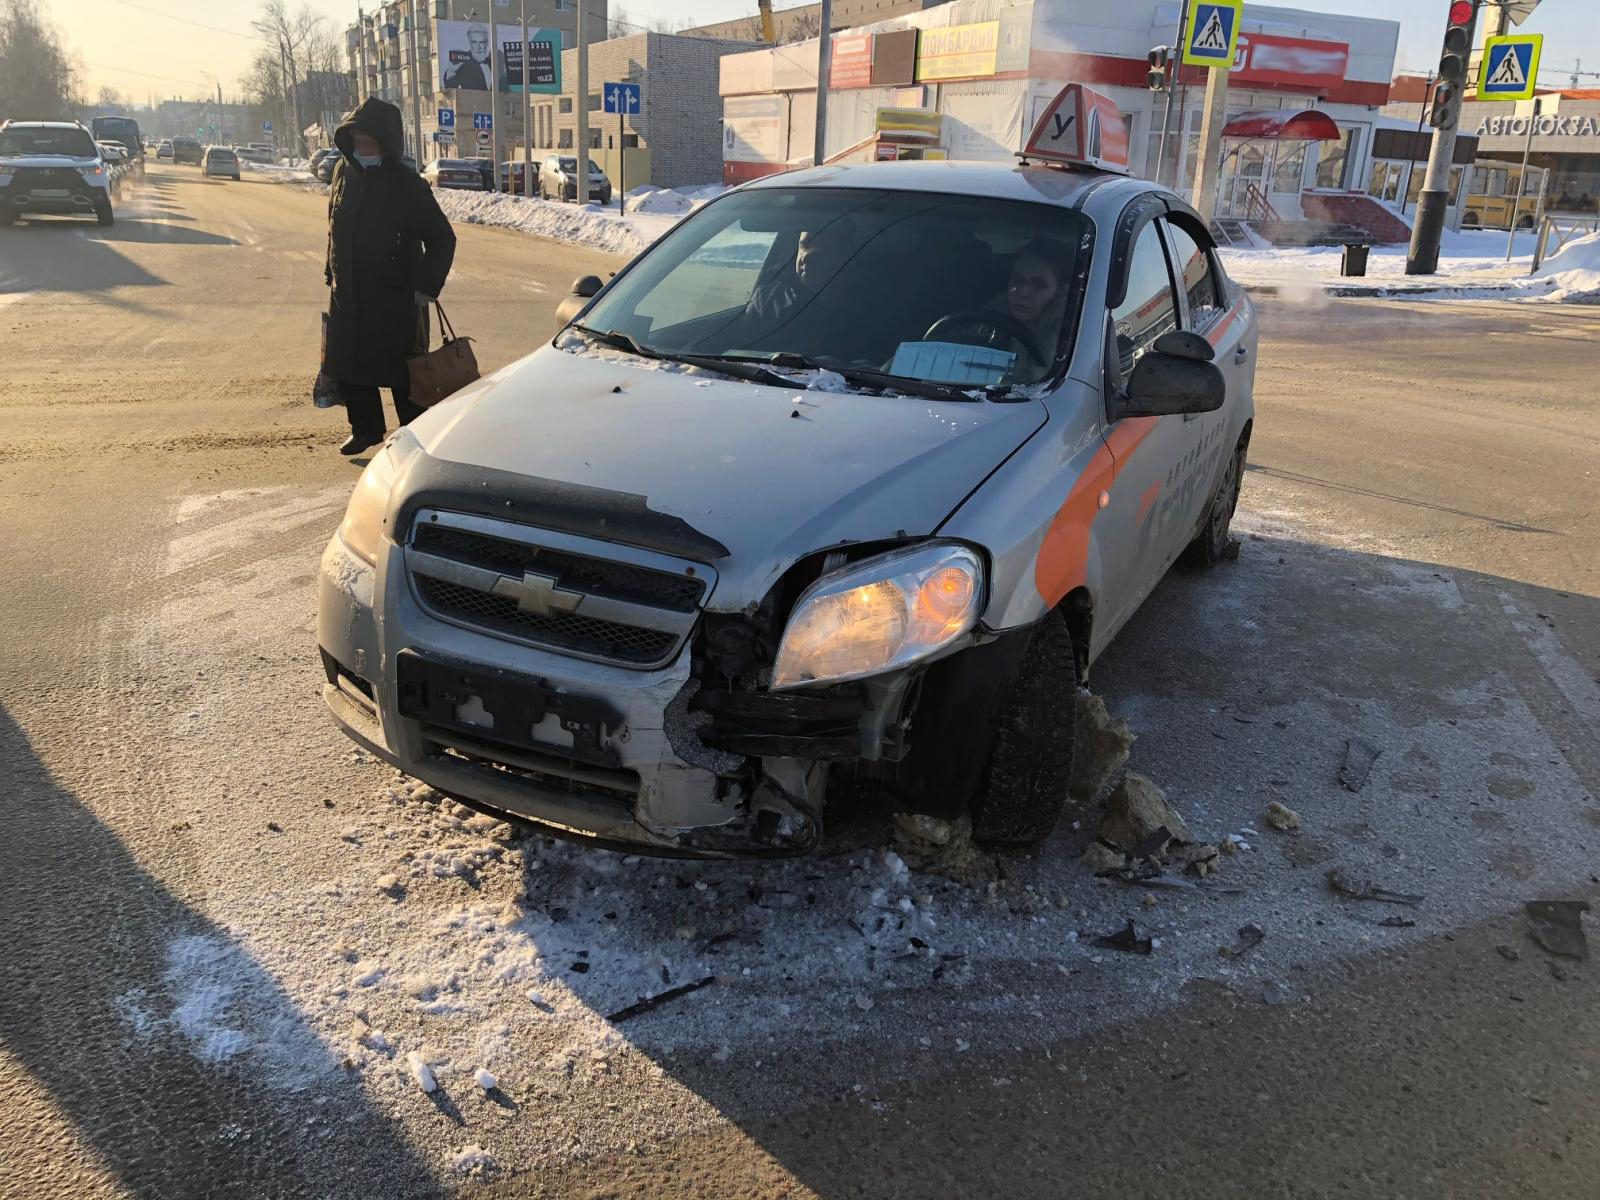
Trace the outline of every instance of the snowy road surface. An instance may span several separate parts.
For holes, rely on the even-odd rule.
[[[318,704],[311,577],[355,475],[335,454],[338,418],[310,407],[324,206],[310,192],[159,168],[113,229],[49,221],[0,233],[1,335],[30,368],[0,393],[4,654],[0,714],[7,822],[0,850],[0,1196],[863,1195],[1584,1195],[1600,1165],[1591,1079],[1600,1068],[1600,1012],[1588,963],[1554,959],[1525,936],[1524,900],[1592,895],[1600,835],[1600,414],[1593,382],[1594,310],[1264,299],[1258,414],[1235,564],[1167,579],[1096,668],[1095,687],[1138,734],[1129,765],[1157,781],[1201,837],[1244,841],[1215,878],[1170,891],[1097,880],[1078,860],[1095,822],[1085,811],[1038,855],[1006,858],[959,882],[904,867],[871,805],[838,814],[814,859],[758,866],[663,863],[549,843],[458,807],[374,762],[335,732]],[[544,336],[565,283],[615,260],[501,230],[465,228],[451,285],[452,316],[491,370]],[[1328,890],[1329,869],[1424,898],[1417,906],[1350,900]],[[1381,751],[1359,792],[1337,780],[1349,738]],[[1155,943],[1146,957],[1092,944],[1130,920]],[[608,1020],[642,997],[702,985],[637,1016]],[[1263,823],[1273,799],[1301,814],[1298,834]],[[1227,958],[1249,924],[1265,939]]]

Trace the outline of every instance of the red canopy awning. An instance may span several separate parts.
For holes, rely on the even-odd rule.
[[[1230,138],[1286,140],[1338,140],[1342,135],[1333,119],[1321,110],[1274,109],[1243,112],[1230,119],[1222,131],[1222,136]]]

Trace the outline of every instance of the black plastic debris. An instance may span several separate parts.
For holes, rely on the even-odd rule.
[[[1417,923],[1415,920],[1397,916],[1392,916],[1381,919],[1377,923],[1380,927],[1399,928],[1413,928]]]
[[[1228,959],[1237,959],[1265,939],[1265,931],[1256,923],[1248,923],[1238,929],[1238,940],[1233,946],[1220,946],[1218,952],[1220,957]]]
[[[1520,953],[1514,948],[1506,944],[1500,944],[1495,947],[1496,951],[1500,956],[1508,961],[1514,962],[1520,960]]]
[[[715,982],[718,977],[711,975],[652,995],[608,1015],[606,1019],[612,1023],[618,1023],[646,1013],[670,1001],[695,992]]]
[[[1354,899],[1415,906],[1425,899],[1424,895],[1397,892],[1377,885],[1370,880],[1353,876],[1340,867],[1335,867],[1327,872],[1326,878],[1331,890]]]
[[[1147,937],[1142,938],[1137,935],[1134,922],[1130,919],[1124,928],[1114,933],[1097,936],[1091,944],[1098,948],[1117,950],[1121,952],[1148,955],[1152,952],[1152,940]]]
[[[573,973],[584,974],[588,972],[591,964],[586,961],[579,960],[571,964],[569,971]]]
[[[1590,910],[1590,903],[1580,900],[1542,900],[1526,902],[1525,909],[1530,925],[1530,935],[1537,944],[1554,954],[1577,959],[1586,959],[1588,955],[1587,943],[1581,922],[1581,914]]]
[[[1366,782],[1373,766],[1381,753],[1381,749],[1358,737],[1346,739],[1344,759],[1338,775],[1340,784],[1349,792],[1359,792]]]

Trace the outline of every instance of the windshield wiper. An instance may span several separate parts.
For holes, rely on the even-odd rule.
[[[831,371],[843,377],[846,381],[878,388],[895,390],[932,399],[972,403],[974,397],[958,386],[891,374],[867,368],[844,365],[828,360],[820,360],[798,352],[780,351],[761,360],[773,366]]]
[[[631,335],[618,330],[598,330],[575,322],[571,327],[601,343],[645,358],[690,366],[753,382],[792,388],[795,383],[765,366],[710,356],[678,354],[660,351],[645,346]]]

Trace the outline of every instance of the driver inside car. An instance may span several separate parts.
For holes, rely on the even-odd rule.
[[[1051,238],[1036,238],[1023,246],[1013,255],[1005,293],[990,300],[985,309],[1007,315],[1031,335],[1040,363],[1047,363],[1054,358],[1069,296],[1069,275],[1074,253],[1064,244]],[[996,343],[1022,352],[1003,325],[997,327],[1001,341]]]

